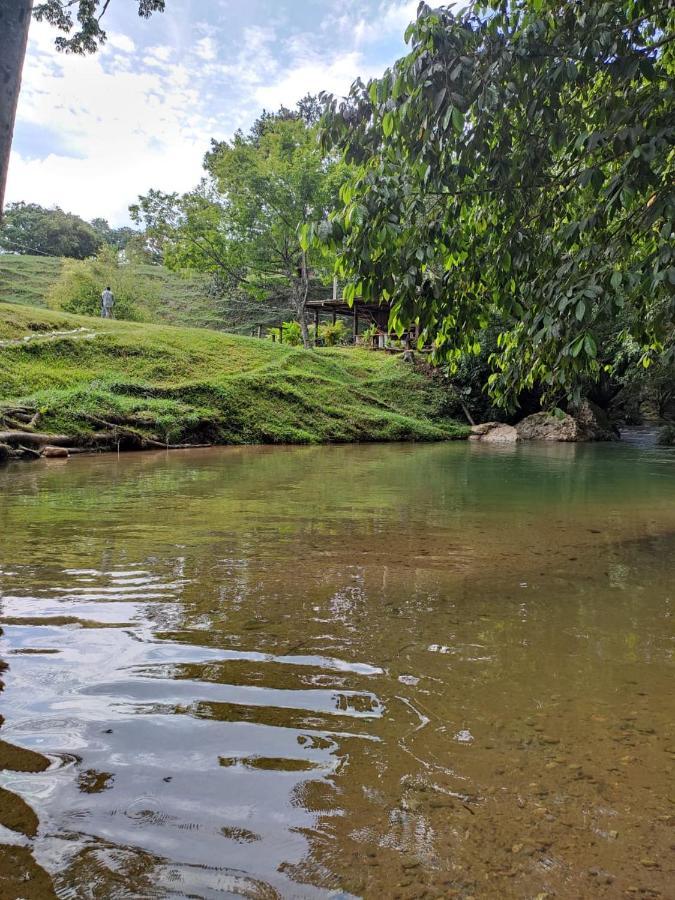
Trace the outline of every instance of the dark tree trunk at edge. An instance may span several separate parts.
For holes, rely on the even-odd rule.
[[[2,214],[13,132],[32,9],[33,0],[0,0],[0,221]]]

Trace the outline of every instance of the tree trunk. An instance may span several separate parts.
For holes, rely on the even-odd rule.
[[[307,267],[307,259],[306,252],[302,251],[301,255],[300,278],[295,291],[297,312],[302,334],[303,344],[306,350],[311,346],[310,339],[306,318],[306,303],[308,294],[309,282],[309,277]]]
[[[0,0],[0,220],[1,222],[15,119],[32,10],[33,0]]]

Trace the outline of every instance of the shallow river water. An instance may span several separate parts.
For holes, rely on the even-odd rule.
[[[456,444],[234,449],[56,459],[0,469],[0,656],[6,661],[0,739],[46,756],[45,771],[0,772],[0,821],[12,824],[22,797],[29,827],[0,828],[0,897],[51,897],[70,898],[377,897],[664,897],[672,895],[675,808],[673,702],[675,499],[675,457],[672,451],[617,445],[487,446]],[[3,875],[27,879],[20,894],[4,879]]]

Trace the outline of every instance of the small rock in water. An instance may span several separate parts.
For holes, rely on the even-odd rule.
[[[42,455],[46,458],[69,458],[69,453],[67,448],[48,445],[44,447],[42,451]]]

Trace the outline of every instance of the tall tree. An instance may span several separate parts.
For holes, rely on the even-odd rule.
[[[508,405],[519,391],[539,385],[549,403],[577,395],[584,378],[601,375],[597,340],[621,319],[621,327],[640,349],[641,365],[673,352],[675,261],[673,254],[675,143],[675,6],[663,0],[575,0],[574,4],[551,0],[475,0],[460,12],[420,4],[417,20],[407,30],[411,52],[369,85],[357,81],[345,103],[331,97],[322,135],[326,146],[340,149],[355,166],[354,176],[342,189],[342,207],[332,221],[332,237],[341,249],[341,273],[352,281],[348,292],[391,298],[395,326],[417,320],[439,355],[452,360],[477,349],[477,335],[492,314],[506,322],[493,361],[491,389],[496,400]]]
[[[31,17],[31,11],[37,20],[49,22],[68,36],[57,36],[55,43],[57,48],[66,52],[83,53],[95,52],[106,39],[106,33],[101,26],[101,20],[109,7],[111,0],[45,0],[37,3],[33,11],[33,0],[0,0],[0,221],[2,215],[14,126]],[[137,0],[139,16],[147,18],[154,12],[162,12],[165,7],[165,0]]]
[[[328,269],[323,252],[303,246],[299,236],[306,223],[324,218],[336,200],[341,168],[332,166],[320,149],[314,127],[309,127],[300,114],[283,110],[278,114],[266,114],[255,123],[249,134],[238,133],[231,142],[214,142],[204,161],[208,176],[198,189],[180,197],[152,191],[131,208],[133,218],[146,227],[149,238],[155,241],[169,267],[189,268],[216,273],[231,287],[256,299],[287,297],[295,310],[306,346],[310,343],[305,310],[312,276],[324,265]]]

